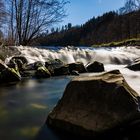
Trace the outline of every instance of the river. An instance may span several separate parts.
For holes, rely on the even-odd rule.
[[[45,123],[48,113],[51,111],[63,94],[65,88],[67,84],[73,77],[71,76],[61,76],[59,77],[55,77],[47,79],[26,79],[26,78],[21,81],[17,83],[13,83],[5,84],[0,85],[0,139],[5,140],[31,140],[35,139],[40,140],[62,140],[58,136],[46,127]],[[28,60],[30,64],[36,61],[41,61],[45,62],[49,59],[59,59],[66,63],[70,63],[79,61],[84,63],[85,66],[90,62],[96,60],[104,63],[106,72],[107,71],[115,69],[119,69],[124,76],[126,80],[133,89],[140,93],[140,72],[135,72],[127,69],[125,65],[131,64],[135,59],[140,57],[140,50],[138,47],[134,47],[100,48],[101,49],[85,48],[86,47],[78,48],[69,47],[61,48],[57,48],[52,47],[48,49],[44,47],[44,48],[37,47],[31,48],[33,47],[26,47],[20,46],[16,48],[20,55],[25,56]],[[91,76],[95,73],[91,73],[89,74],[83,74],[83,76]],[[12,58],[10,57],[6,59],[6,63]]]

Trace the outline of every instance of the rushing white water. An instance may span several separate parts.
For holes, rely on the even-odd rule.
[[[81,48],[67,47],[56,50],[54,49],[37,48],[37,47],[31,48],[33,47],[18,46],[17,48],[20,53],[20,55],[25,57],[28,59],[29,63],[32,63],[36,61],[42,61],[44,62],[49,60],[50,59],[59,59],[66,63],[79,62],[83,62],[85,65],[90,62],[97,61],[104,63],[105,67],[106,72],[107,71],[115,69],[119,69],[124,76],[128,83],[139,93],[140,93],[140,72],[134,72],[124,67],[129,64],[130,64],[136,59],[140,57],[140,48],[138,47],[126,47],[108,48],[97,49],[85,48]],[[8,62],[10,58],[8,58],[7,60],[6,58],[6,63]]]
[[[29,63],[32,63],[36,61],[42,61],[44,62],[48,60],[49,59],[59,59],[65,62],[66,63],[79,62],[83,62],[84,64],[88,64],[86,63],[94,61],[96,60],[104,63],[105,64],[126,64],[130,63],[135,59],[140,56],[140,49],[136,48],[129,47],[125,48],[126,47],[107,49],[91,49],[87,48],[81,49],[79,48],[67,47],[57,50],[58,51],[54,50],[46,49],[34,47],[35,48],[30,47],[21,46],[17,47],[18,51],[21,53],[21,56],[25,56],[28,59]]]

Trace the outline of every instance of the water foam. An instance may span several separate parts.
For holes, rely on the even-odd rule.
[[[18,46],[17,49],[21,54],[20,55],[25,57],[28,59],[29,63],[32,63],[37,61],[41,61],[45,62],[49,60],[50,59],[59,59],[65,62],[65,63],[82,62],[86,65],[88,62],[99,61],[105,64],[128,64],[132,62],[132,61],[140,56],[140,49],[136,48],[129,47],[125,48],[126,47],[107,49],[99,49],[83,48],[85,49],[80,48],[68,47],[62,48],[58,50],[47,49],[43,48],[32,47],[24,46]],[[10,58],[9,59],[5,59],[7,63]]]

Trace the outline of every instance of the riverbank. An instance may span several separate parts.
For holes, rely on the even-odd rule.
[[[105,43],[97,45],[92,45],[92,47],[97,47],[95,48],[102,47],[112,47],[125,46],[140,46],[140,38],[132,38],[134,39],[129,39],[121,41],[115,42]]]

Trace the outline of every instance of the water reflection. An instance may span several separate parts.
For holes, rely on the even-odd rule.
[[[4,85],[0,86],[0,139],[5,140],[27,140],[34,139],[34,138],[37,134],[44,123],[48,114],[50,111],[61,97],[65,87],[71,78],[69,77],[56,77],[58,78],[44,79],[37,80],[35,79],[25,79],[18,83],[11,83],[7,85]]]

